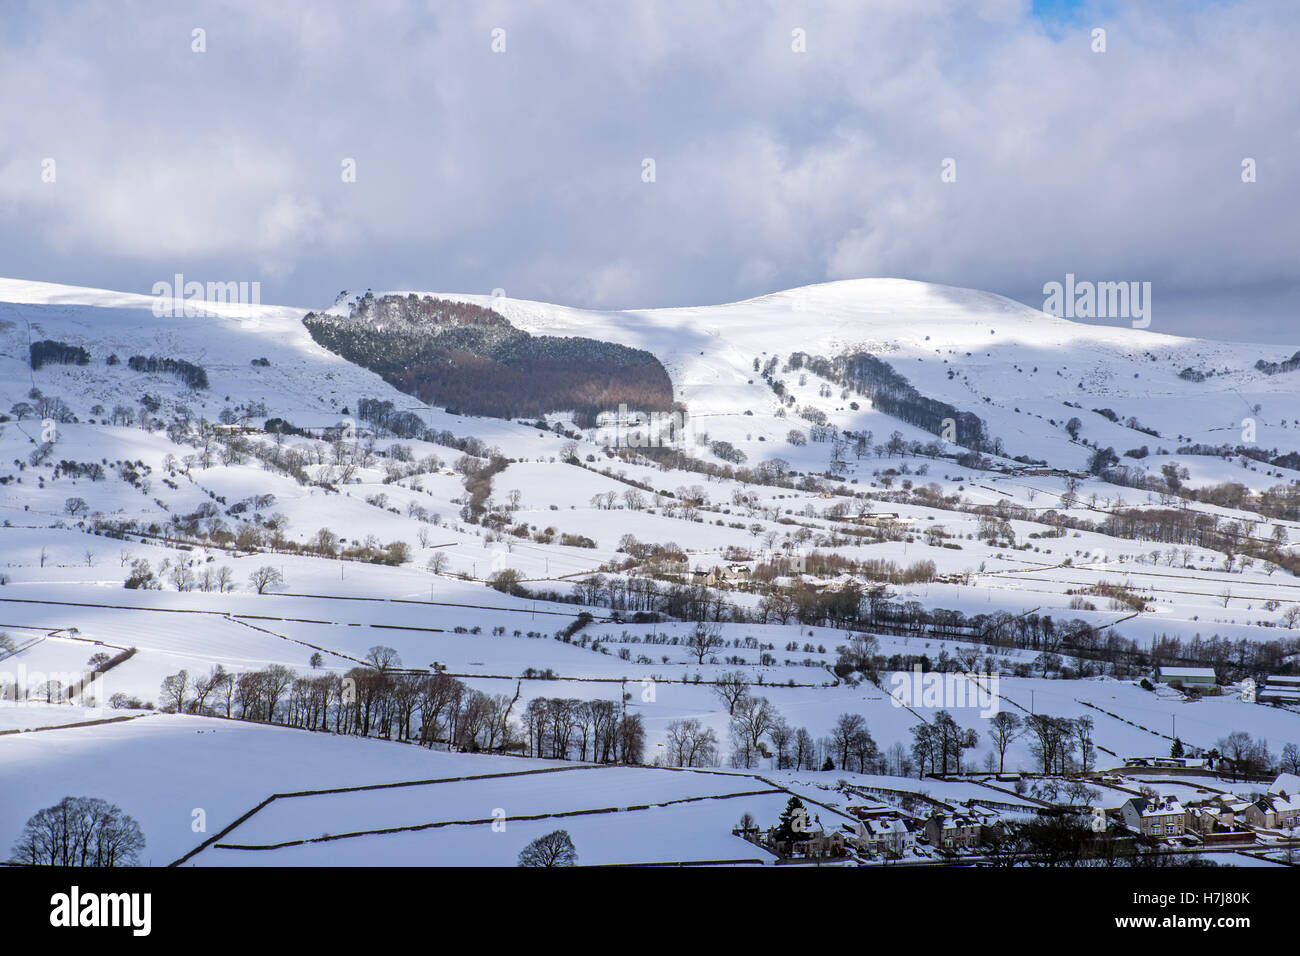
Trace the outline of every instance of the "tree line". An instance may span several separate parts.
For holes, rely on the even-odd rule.
[[[47,339],[32,343],[29,347],[30,366],[34,370],[38,370],[45,364],[68,364],[87,365],[90,360],[90,354],[85,348],[54,340]]]
[[[128,359],[128,367],[134,371],[144,373],[164,373],[173,375],[180,379],[184,384],[193,389],[206,389],[210,386],[207,374],[203,367],[185,360],[155,355],[146,356],[136,354]]]
[[[367,664],[339,673],[305,675],[280,664],[254,671],[231,672],[219,664],[202,676],[182,670],[163,679],[157,708],[165,712],[195,714],[295,727],[315,731],[378,738],[466,752],[494,752],[532,754],[614,763],[640,763],[644,756],[645,731],[639,714],[625,714],[615,702],[532,701],[527,709],[520,707],[518,686],[514,695],[484,693],[443,672],[427,673],[402,670],[400,658],[392,648],[376,645],[366,655]],[[116,700],[117,706],[144,706],[138,701]],[[322,665],[320,652],[313,655],[312,667]]]

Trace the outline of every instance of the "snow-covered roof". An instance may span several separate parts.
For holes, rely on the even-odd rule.
[[[1268,793],[1273,794],[1285,793],[1290,795],[1294,795],[1300,793],[1300,775],[1288,773],[1280,773],[1269,787]]]
[[[910,821],[900,817],[880,817],[859,820],[859,834],[880,836],[893,835],[904,835],[915,829],[915,825]]]
[[[1185,667],[1160,667],[1160,676],[1165,680],[1174,679],[1215,679],[1215,671],[1211,668]]]
[[[1143,817],[1183,813],[1184,809],[1182,805],[1176,798],[1170,797],[1166,798],[1158,797],[1153,798],[1143,797],[1135,797],[1126,802],[1133,805],[1135,810]]]

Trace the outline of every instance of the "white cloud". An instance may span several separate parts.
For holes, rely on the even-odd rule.
[[[616,307],[723,301],[826,278],[891,274],[1030,295],[1063,272],[1148,280],[1166,301],[1232,288],[1239,301],[1276,311],[1278,285],[1300,287],[1296,266],[1300,97],[1290,73],[1300,9],[1282,0],[1196,6],[1159,2],[1129,4],[1047,31],[1022,0],[905,0],[811,5],[730,1],[616,5],[587,2],[268,5],[240,0],[183,10],[72,3],[28,8],[0,45],[0,212],[6,225],[0,251],[11,264],[74,283],[120,269],[171,274],[178,258],[232,275],[266,272],[264,298],[313,303],[346,286],[379,288],[416,275],[427,288],[482,290],[503,285],[514,295]],[[1108,28],[1108,53],[1089,51],[1091,23]],[[38,181],[43,156],[59,159],[58,184]],[[193,26],[208,30],[208,53],[188,51]],[[1242,157],[1258,160],[1259,182],[1240,183]],[[507,29],[507,53],[490,52],[490,29]],[[342,158],[357,158],[357,183],[339,181]],[[958,182],[940,183],[942,158],[957,159]],[[658,182],[639,181],[644,157],[657,160]],[[793,28],[806,30],[807,53],[790,49]]]

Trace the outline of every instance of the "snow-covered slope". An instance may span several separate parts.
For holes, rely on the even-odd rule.
[[[1059,318],[991,293],[897,279],[860,279],[807,286],[722,306],[597,312],[503,297],[424,293],[491,307],[521,328],[534,334],[591,336],[645,349],[661,359],[693,416],[716,437],[733,441],[749,452],[764,451],[754,439],[781,440],[790,424],[771,419],[775,398],[754,369],[754,362],[798,352],[830,358],[848,352],[869,352],[888,362],[922,393],[983,417],[1012,454],[1030,453],[1065,467],[1086,462],[1087,450],[1069,441],[1061,425],[1076,414],[1084,420],[1083,435],[1101,446],[1114,445],[1119,452],[1145,443],[1173,448],[1185,443],[1239,444],[1243,417],[1255,418],[1257,444],[1290,452],[1300,448],[1300,372],[1270,376],[1254,369],[1257,360],[1278,361],[1296,350],[1191,338]],[[820,405],[839,428],[872,429],[878,438],[899,423],[876,421],[869,408],[854,412],[845,400],[820,400],[815,387],[801,390],[789,375],[782,377],[802,404]],[[1159,441],[1091,412],[1096,407],[1111,409],[1123,423],[1130,417],[1161,434]],[[1217,373],[1199,383],[1178,377],[1187,368]],[[1079,413],[1065,408],[1067,400],[1083,406]]]
[[[1256,419],[1255,444],[1285,453],[1300,449],[1300,371],[1266,375],[1253,367],[1288,352],[1061,320],[994,295],[897,280],[840,281],[707,308],[601,312],[505,298],[441,295],[489,306],[530,334],[592,337],[648,350],[661,359],[691,417],[690,457],[721,465],[707,439],[731,442],[751,465],[782,459],[784,478],[621,456],[558,414],[550,427],[432,409],[314,343],[301,321],[308,307],[213,305],[194,317],[155,315],[153,297],[0,279],[0,628],[15,652],[0,662],[0,685],[24,683],[23,699],[0,710],[0,774],[29,781],[6,794],[4,844],[28,815],[83,783],[143,817],[158,862],[195,846],[188,829],[165,833],[220,773],[281,765],[284,773],[230,787],[209,808],[222,826],[276,788],[362,784],[487,772],[531,763],[249,725],[205,704],[206,716],[151,714],[169,675],[286,667],[302,678],[343,677],[382,644],[422,676],[437,664],[472,691],[512,701],[517,744],[522,711],[537,698],[617,702],[644,721],[647,763],[664,761],[674,723],[694,719],[717,735],[716,765],[731,760],[731,718],[709,682],[735,670],[793,727],[807,729],[822,750],[841,714],[861,715],[881,750],[904,754],[935,707],[899,707],[875,684],[841,682],[832,671],[849,624],[763,602],[782,593],[824,594],[885,581],[892,604],[965,617],[1049,618],[1149,648],[1155,640],[1239,642],[1233,660],[1261,645],[1299,653],[1300,584],[1284,567],[1300,537],[1295,513],[1253,513],[1259,498],[1233,506],[963,457],[958,447],[881,450],[892,432],[926,446],[936,439],[787,360],[796,352],[825,357],[864,350],[889,364],[925,396],[979,415],[1008,451],[1076,471],[1098,446],[1151,451],[1123,463],[1153,473],[1176,461],[1193,487],[1238,480],[1255,491],[1296,482],[1300,472],[1237,455],[1178,453],[1180,445],[1245,445],[1242,418]],[[881,660],[946,662],[1000,674],[1003,707],[1094,719],[1099,765],[1167,751],[1173,720],[1184,743],[1206,749],[1237,728],[1283,743],[1300,739],[1300,713],[1247,702],[1226,677],[1221,696],[1194,701],[1142,689],[1138,670],[1072,648],[985,641],[982,623],[965,632],[876,629]],[[646,808],[675,827],[655,850],[663,859],[751,857],[729,828],[741,806],[720,799],[755,785],[722,779],[714,801]],[[1236,521],[1256,545],[1250,552],[1112,531],[1103,524],[1112,511],[1175,504],[1203,520]],[[529,803],[526,778],[513,814],[667,801],[659,775],[600,776],[611,797],[562,786],[554,802]],[[668,591],[704,579],[723,643],[699,656],[688,649],[696,612],[631,599],[633,580]],[[77,683],[98,656],[135,651],[105,674],[99,711],[39,701],[48,682]],[[612,840],[607,862],[651,860],[635,814],[593,819],[583,844]],[[368,428],[357,413],[360,398],[388,400],[428,426],[416,438]],[[809,440],[809,411],[825,415],[834,433],[872,431],[875,443],[832,462],[832,441]],[[193,390],[174,375],[131,370],[131,355],[178,359],[204,367],[210,386]],[[169,760],[216,761],[194,786],[156,787],[147,776]],[[29,344],[47,338],[88,350],[88,363],[30,366]],[[987,713],[955,704],[957,723],[978,733],[967,767],[991,760]],[[852,572],[787,570],[759,579],[761,567],[820,555],[860,563]],[[486,515],[469,513],[470,477],[498,451]],[[400,843],[402,854],[467,859],[452,829],[443,841]],[[333,801],[321,801],[320,817],[301,833],[270,820],[263,841],[335,828]],[[330,861],[371,860],[368,838],[323,846]],[[1035,767],[1031,741],[1019,738],[1005,756],[1008,770]],[[55,397],[72,413],[49,434],[36,405]],[[156,590],[123,587],[140,560],[160,571]],[[496,572],[513,571],[531,594],[505,594],[488,586]],[[638,548],[654,544],[685,562],[652,568]],[[269,565],[285,584],[259,594],[249,576]],[[359,828],[389,826],[391,813],[367,802]],[[263,862],[320,862],[314,850],[290,849]],[[783,401],[756,368],[771,363],[794,405]],[[770,818],[785,798],[762,792],[753,811]],[[352,420],[358,430],[346,443],[319,430]],[[298,772],[320,756],[340,763],[326,774]],[[464,817],[444,788],[449,800],[428,821]],[[402,559],[374,560],[393,541],[406,545]],[[227,863],[234,851],[212,849],[195,862]],[[782,769],[765,756],[745,769],[766,774]],[[309,433],[266,431],[275,416]],[[900,580],[887,566],[930,569]],[[989,508],[1009,514],[989,532]],[[583,609],[596,620],[571,631]],[[1064,424],[1080,418],[1079,442]]]
[[[1240,444],[1243,417],[1255,420],[1255,443],[1286,452],[1300,449],[1300,371],[1269,376],[1255,369],[1255,361],[1284,359],[1292,350],[1181,337],[1057,318],[993,294],[895,279],[863,279],[815,285],[719,306],[607,312],[497,297],[431,293],[492,307],[517,326],[533,334],[587,336],[646,349],[663,361],[697,425],[759,457],[773,452],[793,423],[773,416],[779,404],[753,366],[797,351],[824,357],[865,350],[888,362],[922,393],[983,417],[1012,454],[1030,453],[1062,466],[1079,466],[1089,450],[1067,438],[1062,423],[1078,414],[1083,437],[1121,451],[1144,444],[1174,449],[1190,442]],[[20,387],[44,381],[71,403],[73,388],[100,405],[138,394],[139,377],[122,369],[106,376],[101,365],[107,354],[169,354],[205,365],[212,381],[212,396],[188,395],[195,411],[231,399],[264,401],[272,415],[289,409],[337,416],[361,394],[418,404],[316,345],[300,324],[307,307],[212,305],[201,318],[155,317],[155,297],[0,279],[0,375],[11,403]],[[799,403],[821,407],[837,427],[885,434],[899,423],[881,420],[867,407],[852,411],[847,397],[817,395],[818,379],[801,389],[794,375],[783,376]],[[52,338],[91,349],[94,367],[48,366],[35,376],[26,367],[28,339]],[[1178,377],[1187,368],[1216,373],[1200,383]],[[1157,439],[1123,425],[1131,417],[1160,435]],[[1111,409],[1119,424],[1092,412],[1095,408]],[[248,365],[263,356],[272,362],[266,369]]]

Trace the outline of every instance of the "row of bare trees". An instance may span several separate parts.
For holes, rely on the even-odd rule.
[[[639,763],[643,760],[645,741],[644,725],[640,714],[627,712],[618,702],[602,699],[586,701],[562,698],[534,698],[525,708],[522,717],[522,728],[528,754],[532,756],[609,763]]]
[[[231,672],[219,664],[201,676],[182,670],[163,679],[158,707],[165,712],[207,715],[297,727],[315,731],[374,737],[466,751],[512,752],[613,763],[638,763],[643,759],[645,734],[640,715],[622,713],[614,701],[581,701],[540,698],[521,709],[518,686],[513,695],[484,693],[444,673],[418,673],[401,669],[401,660],[392,648],[377,646],[369,650],[366,664],[341,673],[301,674],[280,663],[255,671]],[[322,663],[317,653],[312,665]]]

